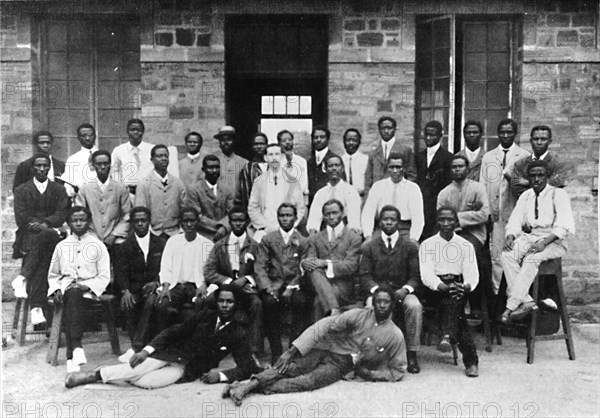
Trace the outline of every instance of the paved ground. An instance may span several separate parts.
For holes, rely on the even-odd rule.
[[[219,398],[223,384],[210,386],[197,382],[149,391],[128,386],[92,385],[68,390],[64,388],[65,364],[63,347],[59,352],[60,366],[52,367],[44,362],[47,343],[44,338],[29,337],[27,345],[20,347],[10,340],[8,347],[2,350],[2,390],[4,394],[1,417],[78,417],[151,417],[170,416],[239,417],[274,416],[333,417],[396,416],[419,417],[448,416],[528,417],[571,416],[600,416],[599,399],[600,377],[600,325],[575,324],[574,329],[577,361],[568,360],[564,341],[538,342],[535,365],[525,363],[526,350],[524,340],[505,337],[503,347],[494,346],[492,354],[480,350],[480,378],[470,380],[464,376],[462,366],[453,366],[450,354],[439,353],[432,347],[424,347],[421,356],[422,373],[418,375],[409,375],[400,383],[372,383],[344,381],[314,392],[270,396],[250,395],[242,407],[236,409],[230,401]],[[91,370],[100,364],[116,364],[105,334],[100,336],[92,334],[84,344],[89,363],[85,368]],[[121,335],[122,348],[128,348],[127,338]],[[478,344],[482,347],[482,336],[478,335]],[[7,323],[6,307],[3,322]]]

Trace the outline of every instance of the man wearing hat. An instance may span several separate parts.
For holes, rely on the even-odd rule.
[[[236,185],[240,175],[240,173],[248,161],[233,152],[234,143],[236,138],[236,132],[234,127],[230,126],[222,126],[214,137],[219,141],[219,150],[214,153],[219,159],[221,164],[221,176],[223,180],[224,189],[225,187],[231,195],[235,195]]]

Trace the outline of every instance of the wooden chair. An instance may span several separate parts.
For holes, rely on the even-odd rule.
[[[40,330],[28,330],[28,318],[30,307],[29,299],[21,298],[17,298],[13,317],[12,336],[17,342],[19,346],[25,345],[26,335],[47,335],[48,330],[44,329]],[[51,317],[47,317],[48,323],[50,323]]]
[[[533,310],[529,320],[522,323],[516,323],[505,325],[497,323],[493,331],[493,335],[498,343],[498,345],[502,345],[501,332],[501,328],[520,328],[526,332],[527,356],[527,364],[534,364],[535,345],[537,341],[566,340],[567,351],[570,360],[575,360],[575,353],[569,318],[567,308],[562,279],[562,263],[561,258],[547,260],[542,262],[540,266],[531,288],[531,294],[534,301],[537,304],[539,300],[539,293],[540,281],[548,277],[554,277],[556,281],[556,285],[558,293],[557,305],[563,332],[561,333],[549,335],[538,335],[536,331],[538,319],[539,310]],[[507,288],[504,282],[499,294]]]
[[[118,311],[118,299],[115,295],[107,294],[102,294],[98,300],[90,299],[88,310],[98,314],[106,322],[112,351],[116,356],[121,354],[117,325]],[[60,343],[60,339],[62,332],[63,308],[63,304],[54,304],[54,316],[50,334],[50,340],[47,352],[46,361],[53,366],[57,366],[57,360]]]

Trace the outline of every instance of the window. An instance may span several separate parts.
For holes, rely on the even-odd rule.
[[[500,19],[452,16],[438,16],[419,19],[417,24],[416,59],[415,136],[417,141],[421,136],[424,125],[430,120],[439,120],[444,126],[443,146],[455,153],[464,146],[462,128],[467,120],[473,119],[482,123],[484,129],[482,144],[487,150],[497,146],[496,128],[499,121],[507,117],[512,117],[514,90],[512,81],[515,77],[514,52],[518,48],[513,40],[518,38],[514,34],[517,29],[518,19]],[[416,145],[418,149],[423,149],[424,145],[420,140]]]
[[[286,129],[293,133],[295,138],[297,138],[296,142],[304,143],[303,139],[309,137],[312,130],[312,96],[261,96],[261,111],[260,130],[265,133],[271,142],[277,142],[277,133],[282,130]]]

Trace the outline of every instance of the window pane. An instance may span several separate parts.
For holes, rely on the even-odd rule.
[[[424,79],[431,78],[433,73],[432,66],[432,57],[431,52],[427,52],[422,54],[422,59],[417,60],[416,71],[416,76],[420,79]]]
[[[482,53],[470,53],[466,54],[465,61],[465,66],[464,70],[463,75],[465,81],[486,81],[486,54]]]
[[[488,24],[488,51],[509,51],[510,45],[509,36],[509,32],[510,26],[509,22],[500,22],[496,23],[492,23]]]
[[[98,54],[98,80],[119,80],[120,58],[118,53],[105,53],[101,54]]]
[[[465,109],[484,109],[486,101],[486,83],[465,83],[464,88],[464,105]]]
[[[448,76],[450,72],[450,61],[449,63],[450,49],[443,49],[439,50],[434,50],[434,72],[433,76],[435,77]]]
[[[137,81],[132,81],[128,82],[120,82],[120,100],[119,107],[123,109],[130,108],[140,108],[141,104],[140,83]]]
[[[84,81],[90,81],[90,58],[88,54],[82,53],[70,53],[69,56],[69,80]]]
[[[261,114],[266,115],[272,115],[273,113],[273,96],[262,96],[261,99]]]
[[[300,114],[303,115],[310,115],[312,112],[312,97],[310,96],[301,96],[300,99]]]
[[[82,82],[75,82],[69,83],[69,106],[72,108],[88,109],[92,102],[90,101],[94,94],[93,89],[93,85],[89,82]]]
[[[494,83],[490,82],[487,86],[487,109],[509,109],[509,100],[508,102],[509,94],[509,87],[508,83]]]
[[[47,39],[47,47],[48,51],[66,51],[67,39],[67,27],[64,22],[58,22],[48,24]]]
[[[441,79],[435,80],[434,102],[434,106],[438,107],[443,106],[449,106],[449,78],[444,78],[446,79]]]
[[[489,53],[487,59],[487,76],[488,80],[493,81],[508,81],[510,77],[509,62],[509,53]]]
[[[287,96],[287,110],[286,114],[291,115],[298,115],[299,113],[299,96]]]
[[[433,43],[433,47],[450,47],[450,19],[442,19],[432,23],[433,27],[434,36]]]
[[[87,52],[90,50],[91,38],[90,28],[87,22],[83,21],[77,21],[75,22],[71,22],[68,26],[68,47],[69,51]]]
[[[119,92],[119,86],[118,82],[99,82],[97,91],[98,107],[101,109],[115,109],[120,107]]]
[[[286,129],[290,131],[294,136],[294,153],[307,158],[310,156],[311,146],[310,134],[312,130],[312,119],[308,118],[304,119],[283,119],[271,118],[269,119],[261,119],[261,123],[260,130],[265,133],[270,140],[270,142],[276,142],[277,134],[280,131]]]
[[[486,45],[487,41],[486,34],[486,23],[465,23],[464,26],[463,38],[466,51],[473,52],[483,52],[487,50]]]
[[[274,96],[274,114],[277,114],[282,115],[286,114],[286,96]]]
[[[66,80],[68,75],[67,68],[67,53],[48,53],[47,70],[48,78],[55,80]]]

